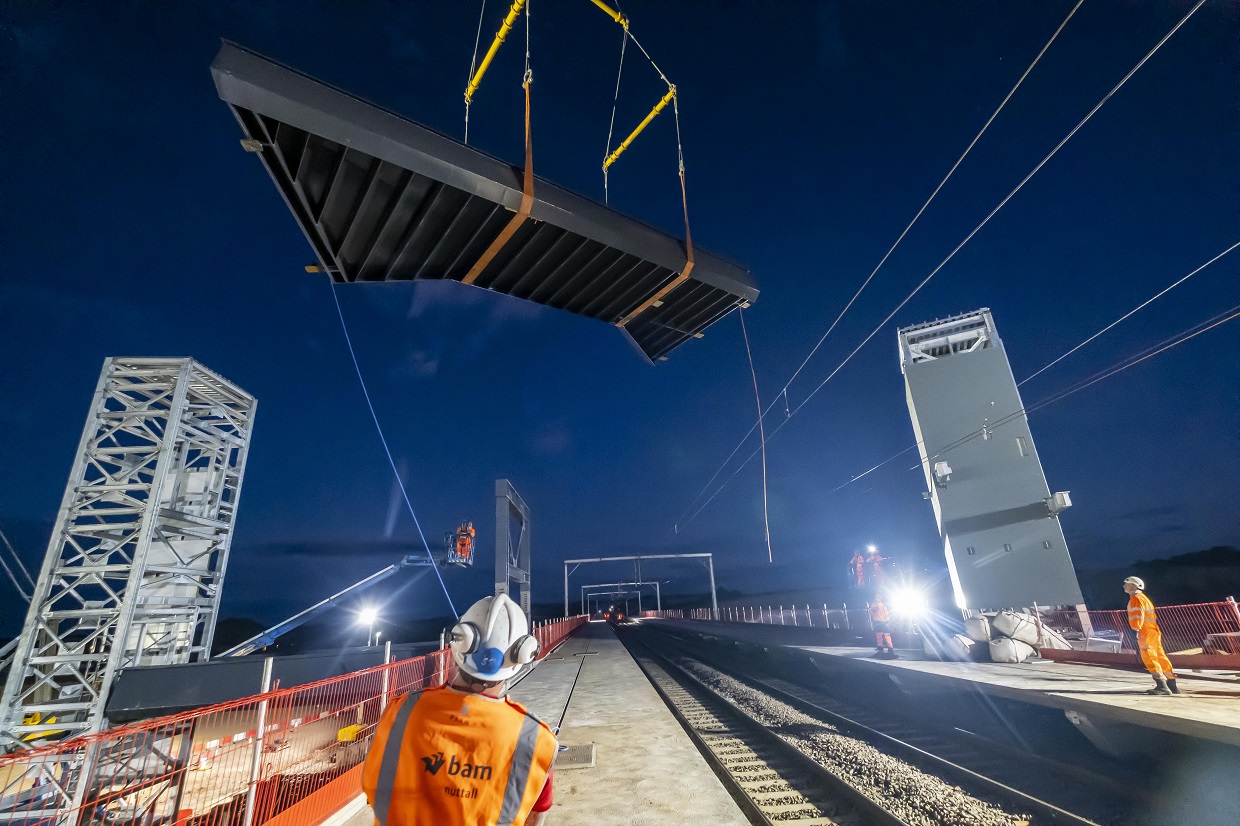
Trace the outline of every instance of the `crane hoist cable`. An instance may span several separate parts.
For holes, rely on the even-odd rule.
[[[466,88],[467,107],[493,57],[511,29],[516,18],[524,9],[526,42],[524,71],[522,83],[524,94],[524,126],[525,160],[521,198],[518,209],[509,222],[481,255],[462,279],[463,284],[473,284],[489,264],[512,237],[529,216],[533,205],[534,176],[532,163],[531,100],[532,72],[530,64],[530,3],[526,0],[514,0],[511,8],[486,55]]]

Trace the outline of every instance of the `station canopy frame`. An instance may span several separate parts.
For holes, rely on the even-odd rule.
[[[220,98],[230,106],[244,131],[243,146],[257,153],[314,250],[319,268],[339,283],[451,279],[620,326],[649,360],[658,360],[736,308],[755,301],[758,293],[747,270],[695,246],[689,278],[680,279],[688,256],[685,242],[535,176],[529,216],[485,265],[477,267],[520,207],[523,194],[523,170],[231,43],[224,42],[211,68]]]

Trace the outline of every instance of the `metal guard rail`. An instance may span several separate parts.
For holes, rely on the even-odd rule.
[[[315,826],[359,794],[361,770],[371,733],[389,700],[406,692],[450,682],[456,671],[447,649],[300,686],[284,688],[188,712],[161,717],[0,756],[0,822],[36,826],[55,823],[78,826],[228,826],[234,824],[281,826]],[[539,624],[531,632],[539,639],[543,657],[587,620],[580,616]]]

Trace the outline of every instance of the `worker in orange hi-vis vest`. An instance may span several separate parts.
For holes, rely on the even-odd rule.
[[[551,728],[518,704],[504,697],[507,680],[536,658],[540,647],[530,634],[524,612],[505,594],[475,602],[452,630],[449,647],[459,672],[450,684],[404,695],[387,708],[377,726],[362,773],[362,785],[378,826],[539,826],[552,804],[552,764],[557,751],[557,739]]]
[[[463,559],[469,559],[471,555],[473,542],[476,532],[471,522],[463,522],[457,530],[456,541],[456,553],[458,558]]]
[[[1123,581],[1124,592],[1130,595],[1128,606],[1128,621],[1131,628],[1136,631],[1140,657],[1156,683],[1155,688],[1148,690],[1146,694],[1159,695],[1179,694],[1174,672],[1164,649],[1153,603],[1144,593],[1145,584],[1139,577],[1131,576]]]
[[[883,655],[893,658],[897,656],[894,651],[889,624],[890,617],[889,612],[882,600],[881,595],[876,595],[874,601],[869,607],[869,618],[876,637],[876,649],[875,656]]]
[[[853,572],[853,583],[854,587],[859,588],[863,587],[865,582],[865,575],[864,571],[865,559],[858,549],[849,561]]]

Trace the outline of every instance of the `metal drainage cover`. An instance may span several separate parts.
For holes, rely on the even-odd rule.
[[[594,766],[596,750],[595,744],[591,744],[569,746],[558,753],[554,764],[557,769],[567,769],[590,768]]]

